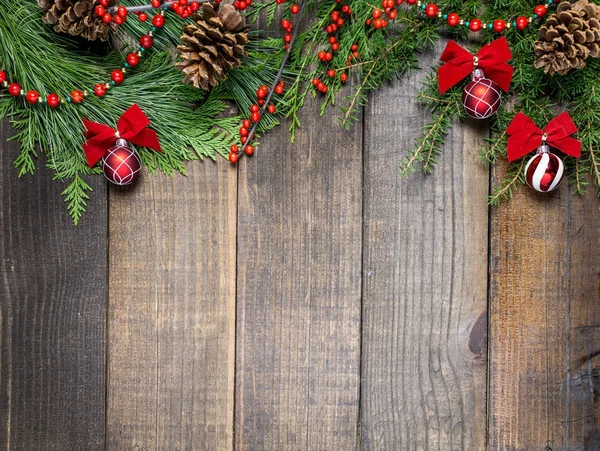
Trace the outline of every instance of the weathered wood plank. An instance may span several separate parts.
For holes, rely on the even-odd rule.
[[[189,449],[227,450],[232,448],[233,432],[235,285],[236,172],[224,160],[199,162],[189,165],[189,177],[144,176],[134,188],[129,190],[114,189],[110,190],[109,317],[109,367],[107,436],[110,449],[178,450]]]
[[[412,174],[406,180],[399,177],[400,160],[413,145],[429,115],[415,103],[416,92],[425,77],[421,72],[396,82],[373,95],[365,113],[364,286],[363,290],[362,447],[369,450],[483,450],[485,446],[486,422],[486,368],[488,211],[487,202],[489,171],[476,158],[487,132],[487,124],[468,121],[453,128],[432,175]],[[431,64],[437,52],[424,58],[423,64]]]
[[[352,450],[356,448],[359,389],[360,296],[362,157],[362,128],[359,123],[346,133],[338,126],[337,111],[320,118],[318,101],[311,101],[303,109],[303,125],[294,144],[290,144],[287,127],[281,127],[265,136],[254,158],[243,158],[239,172],[237,373],[236,384],[236,450]]]
[[[533,449],[562,450],[585,450],[600,449],[599,369],[600,327],[599,291],[600,259],[597,248],[600,237],[600,207],[596,198],[591,194],[584,198],[574,198],[566,185],[550,195],[537,194],[524,188],[518,191],[512,200],[493,210],[491,234],[492,267],[491,272],[490,426],[490,449],[527,450]],[[500,178],[501,168],[494,173]]]
[[[106,284],[106,187],[103,179],[97,177],[90,181],[95,191],[89,204],[88,212],[77,227],[72,224],[60,194],[65,184],[54,181],[40,158],[36,174],[19,179],[12,163],[18,151],[17,143],[6,143],[10,129],[6,121],[0,123],[0,328],[0,448],[8,450],[104,450],[104,404]]]

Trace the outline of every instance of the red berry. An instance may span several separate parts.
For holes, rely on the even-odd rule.
[[[102,21],[106,24],[110,24],[112,21],[112,16],[108,13],[107,13],[102,17]]]
[[[249,145],[245,147],[244,151],[246,155],[251,156],[253,155],[255,148],[253,146]]]
[[[7,77],[5,72],[1,71],[0,72],[0,83],[4,83],[6,81]]]
[[[237,153],[230,153],[229,156],[229,161],[232,163],[237,163],[239,159],[239,157]]]
[[[340,80],[342,83],[346,83],[347,79],[348,79],[348,75],[346,73],[342,73],[340,76]]]
[[[275,105],[271,104],[270,104],[267,109],[270,114],[274,114],[276,112],[276,108]]]
[[[96,15],[100,17],[102,17],[105,15],[106,11],[104,7],[102,5],[98,5],[94,10]]]
[[[256,112],[255,112],[251,114],[251,120],[254,122],[258,122],[261,118],[261,117],[260,113]]]
[[[250,110],[252,113],[256,113],[259,112],[260,109],[257,104],[256,106],[255,104],[250,106]]]
[[[300,10],[300,7],[297,5],[295,4],[291,6],[290,10],[292,14],[298,14]]]
[[[119,6],[117,10],[117,14],[121,17],[126,17],[128,13],[127,8],[126,8],[123,6]]]
[[[275,91],[278,95],[282,95],[284,91],[284,86],[282,85],[278,85],[277,87],[276,85]]]
[[[140,13],[138,16],[139,20],[142,22],[146,22],[148,18],[147,14],[145,13]]]
[[[251,126],[251,121],[247,119],[245,119],[244,121],[243,119],[242,125],[244,128],[249,129]]]

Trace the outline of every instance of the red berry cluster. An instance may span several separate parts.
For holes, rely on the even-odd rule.
[[[328,49],[320,51],[318,55],[319,60],[326,65],[324,72],[327,77],[331,79],[336,78],[337,71],[329,67],[335,52],[339,51],[340,46],[337,37],[338,33],[344,25],[347,19],[351,17],[352,11],[348,5],[343,5],[342,7],[331,12],[330,19],[330,23],[324,28],[329,35],[328,41],[330,46]],[[324,81],[319,78],[314,78],[312,81],[313,86],[321,93],[328,93],[328,87]],[[348,77],[347,73],[343,72],[339,76],[340,82],[345,83]],[[336,0],[337,4],[341,4],[343,0]],[[358,56],[357,47],[353,51]]]
[[[443,13],[438,5],[434,3],[424,3],[419,0],[382,0],[381,9],[375,8],[372,13],[372,17],[366,20],[366,26],[372,26],[376,29],[384,28],[388,26],[388,20],[394,20],[397,16],[397,11],[396,7],[405,1],[409,5],[416,5],[421,8],[427,17],[432,19],[439,18],[443,19],[451,27],[462,26],[466,26],[470,31],[477,32],[481,30],[492,30],[498,33],[502,33],[511,26],[520,30],[527,28],[529,24],[545,15],[551,5],[561,0],[547,0],[547,3],[538,5],[533,9],[533,15],[528,17],[520,16],[513,21],[501,19],[497,19],[489,23],[484,23],[479,18],[474,18],[467,20],[462,19],[457,13],[453,12],[447,14]]]
[[[243,120],[239,129],[240,141],[242,145],[243,152],[249,156],[254,155],[255,147],[247,143],[252,136],[253,123],[257,124],[265,113],[275,114],[277,110],[275,105],[271,103],[267,104],[270,99],[269,88],[263,85],[257,91],[257,104],[250,105],[250,117]],[[229,161],[236,164],[241,153],[239,145],[232,145],[230,148]],[[283,81],[279,81],[273,89],[275,94],[283,95],[285,86]]]
[[[110,4],[110,0],[98,0],[98,4],[95,8],[95,14],[102,19],[105,24],[109,24],[114,22],[115,24],[120,25],[124,23],[128,15],[128,11],[126,7],[122,6],[118,7],[114,16],[107,9]]]

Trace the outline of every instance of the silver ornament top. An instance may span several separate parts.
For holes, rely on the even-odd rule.
[[[120,138],[119,137],[116,141],[116,146],[125,147],[129,147],[129,144],[127,140]]]

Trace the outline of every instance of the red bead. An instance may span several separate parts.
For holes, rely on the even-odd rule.
[[[156,27],[157,28],[161,28],[164,26],[165,20],[164,16],[163,16],[159,14],[159,15],[154,16],[152,20],[152,25]]]
[[[474,32],[481,30],[482,26],[482,22],[480,19],[474,18],[476,19],[472,19],[469,23],[469,29]]]
[[[427,5],[425,9],[425,13],[428,17],[432,18],[437,16],[439,10],[437,5],[431,3]]]
[[[49,94],[46,99],[46,103],[51,107],[55,108],[59,106],[60,102],[60,98],[55,94]]]
[[[541,4],[534,8],[534,13],[539,17],[541,17],[545,15],[547,11],[547,7],[545,5]]]
[[[454,27],[458,25],[460,20],[460,18],[458,14],[456,13],[452,13],[448,15],[447,22],[449,26]]]
[[[39,99],[39,95],[36,91],[30,90],[32,91],[27,92],[26,97],[27,102],[31,104],[33,104],[38,103]]]
[[[99,97],[101,97],[105,96],[107,90],[105,85],[101,84],[96,84],[94,87],[94,94]]]
[[[111,79],[116,83],[114,84],[120,84],[124,81],[125,75],[120,69],[116,69],[118,70],[114,70],[111,75]]]
[[[82,91],[78,90],[75,90],[70,93],[70,97],[72,102],[78,104],[82,102],[84,98],[84,94]]]
[[[132,67],[136,67],[139,63],[139,56],[135,53],[129,53],[126,58],[126,62]]]
[[[123,6],[119,6],[117,10],[117,14],[121,17],[126,17],[128,13],[127,8]]]
[[[516,21],[517,25],[517,29],[521,30],[526,29],[529,24],[529,22],[527,18],[523,16],[519,16]]]
[[[4,71],[0,71],[0,83],[4,83],[6,81],[7,77],[5,72]]]
[[[153,39],[151,36],[147,35],[143,35],[140,39],[140,44],[142,48],[147,49],[151,48],[153,44]]]
[[[494,31],[500,33],[504,31],[506,27],[506,23],[504,20],[500,19],[494,21],[493,26]]]
[[[20,95],[21,91],[21,87],[20,85],[16,83],[13,83],[9,85],[8,90],[9,94],[15,97]]]

